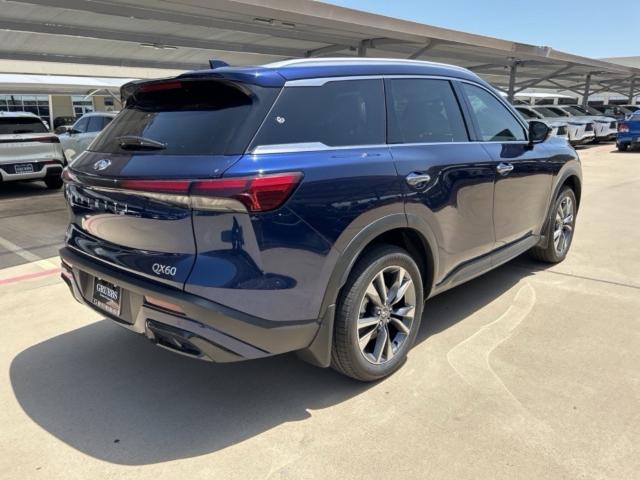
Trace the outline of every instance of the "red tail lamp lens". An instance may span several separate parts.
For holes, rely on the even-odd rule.
[[[148,92],[165,90],[178,89],[182,88],[182,82],[178,81],[167,81],[169,82],[164,82],[148,83],[144,84],[139,88],[139,92],[144,92],[144,93]]]
[[[302,176],[298,171],[293,173],[285,173],[255,177],[246,177],[203,180],[195,181],[191,190],[192,195],[232,198],[244,204],[249,212],[262,212],[276,209],[285,202],[298,184]]]

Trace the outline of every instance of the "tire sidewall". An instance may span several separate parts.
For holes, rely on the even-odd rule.
[[[423,292],[422,279],[419,269],[413,259],[405,252],[399,248],[394,250],[390,250],[358,272],[357,278],[350,278],[348,294],[355,290],[355,301],[345,309],[345,305],[341,304],[339,312],[347,323],[347,340],[349,347],[348,352],[352,365],[357,369],[360,376],[373,380],[381,378],[391,374],[403,364],[409,351],[413,345],[419,329],[423,306]],[[367,288],[376,275],[385,268],[391,266],[399,266],[405,269],[412,278],[416,292],[416,303],[415,314],[409,335],[392,360],[381,365],[372,364],[362,354],[358,343],[357,326],[360,304]]]
[[[553,204],[553,207],[550,213],[548,229],[547,235],[549,240],[548,248],[556,263],[565,259],[571,247],[575,234],[575,230],[578,207],[575,195],[571,188],[566,187],[561,190]],[[568,196],[570,198],[573,204],[573,217],[572,232],[569,244],[562,255],[558,255],[557,251],[556,251],[553,237],[556,213],[562,200]]]

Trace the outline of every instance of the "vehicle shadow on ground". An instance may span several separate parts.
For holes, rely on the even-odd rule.
[[[15,182],[6,182],[0,185],[0,200],[11,199],[51,194],[54,193],[58,193],[62,196],[62,190],[52,190],[47,188],[44,183],[39,181],[27,182],[13,181]]]
[[[359,395],[376,384],[364,384],[345,378],[331,370],[312,367],[289,355],[249,362],[219,365],[195,361],[159,349],[143,338],[104,320],[53,338],[29,348],[16,356],[10,367],[10,378],[16,398],[26,414],[42,428],[79,451],[104,461],[128,465],[143,465],[208,454],[250,438],[283,423],[304,420],[310,416],[309,411],[329,407]],[[450,327],[494,300],[532,272],[520,259],[504,266],[476,280],[428,301],[418,343],[428,340],[430,335]]]

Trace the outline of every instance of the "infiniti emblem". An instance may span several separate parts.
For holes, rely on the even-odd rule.
[[[101,159],[96,162],[93,166],[94,170],[100,171],[104,170],[110,166],[111,165],[111,161],[107,159]]]

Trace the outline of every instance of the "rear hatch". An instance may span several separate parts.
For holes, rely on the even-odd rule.
[[[33,170],[37,171],[47,162],[53,160],[61,161],[62,155],[59,140],[55,134],[51,134],[39,118],[26,116],[0,116],[0,165],[4,165],[3,169],[10,173],[23,173],[14,171],[16,164],[23,168],[30,165]],[[6,166],[11,163],[11,167]]]
[[[66,184],[65,191],[72,213],[67,242],[69,246],[101,261],[179,288],[183,287],[195,261],[196,249],[192,225],[190,191],[194,184],[219,177],[240,158],[275,97],[275,91],[219,79],[194,80],[166,80],[125,85],[126,107],[92,144],[89,150],[78,156],[65,175]]]

